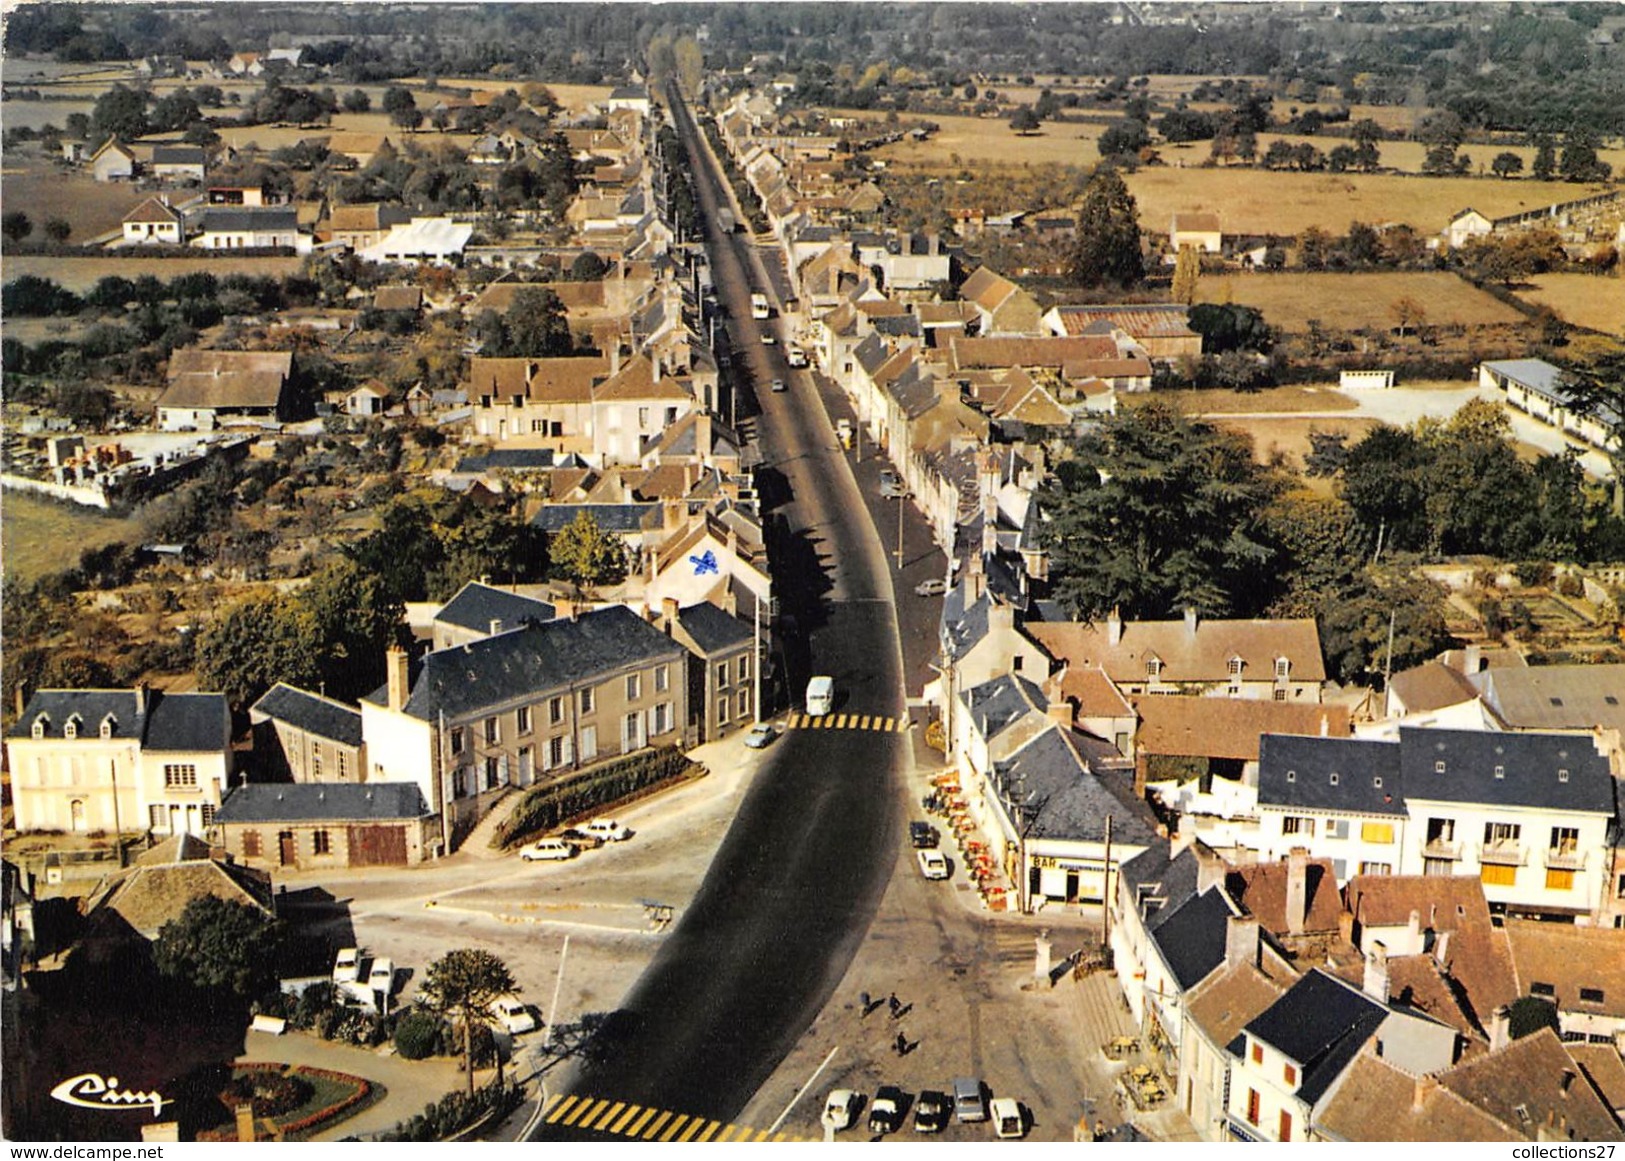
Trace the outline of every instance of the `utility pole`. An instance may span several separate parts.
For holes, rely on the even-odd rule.
[[[903,542],[904,530],[904,508],[906,493],[901,493],[898,497],[898,536],[896,554],[897,566],[900,572],[903,564],[904,546]]]
[[[1111,864],[1112,829],[1113,817],[1108,813],[1105,821],[1103,881],[1103,931],[1102,948],[1110,948],[1111,910]]]
[[[761,705],[761,677],[762,661],[760,613],[761,599],[759,595],[755,595],[753,601],[753,689],[754,723],[759,724],[763,721]]]
[[[1384,674],[1384,718],[1391,715],[1391,674],[1392,654],[1395,623],[1395,610],[1391,608],[1388,629]]]

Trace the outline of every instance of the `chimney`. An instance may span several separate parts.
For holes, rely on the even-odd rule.
[[[1480,645],[1474,643],[1466,647],[1463,662],[1463,672],[1470,675],[1480,672],[1482,667],[1482,655]]]
[[[1418,1113],[1424,1112],[1428,1099],[1438,1087],[1438,1082],[1433,1076],[1422,1075],[1415,1078],[1413,1089],[1412,1111]]]
[[[1007,630],[1013,630],[1014,624],[1014,610],[1012,606],[1002,603],[995,603],[990,606],[988,617],[990,629]]]
[[[1351,911],[1345,909],[1340,911],[1338,919],[1338,926],[1339,938],[1343,943],[1356,946],[1354,936],[1355,917]]]
[[[1382,941],[1374,941],[1365,961],[1365,969],[1362,989],[1366,995],[1380,1003],[1387,1004],[1389,997],[1389,971],[1386,947]]]
[[[933,231],[927,234],[928,256],[934,257],[940,256],[941,250],[941,238],[939,232]]]
[[[658,353],[651,355],[652,381],[657,384],[660,383],[662,374],[662,356]]]
[[[138,718],[146,714],[148,697],[148,686],[143,682],[137,684],[134,689],[135,711]],[[19,686],[19,698],[21,695],[21,690]],[[19,713],[21,713],[21,705],[19,705]]]
[[[494,636],[500,634],[503,630],[503,621],[499,618],[492,618],[489,623],[489,635]]]
[[[1204,847],[1193,850],[1197,861],[1197,876],[1196,889],[1198,894],[1203,894],[1212,888],[1223,884],[1228,869],[1222,858],[1210,849]],[[1179,824],[1180,849],[1192,842],[1194,837],[1194,827],[1192,827],[1187,838],[1187,819],[1182,817]]]
[[[557,618],[574,620],[575,615],[574,601],[568,597],[561,597],[554,600],[555,615]]]
[[[1419,910],[1413,908],[1409,913],[1407,929],[1411,944],[1416,949],[1421,949],[1421,919]],[[1414,950],[1409,954],[1415,954]]]
[[[397,645],[392,645],[386,652],[386,661],[388,708],[397,712],[402,709],[409,694],[409,658],[407,653]]]
[[[1145,798],[1148,779],[1148,755],[1143,751],[1137,751],[1135,759],[1135,764],[1132,788],[1132,792],[1136,800],[1141,800]]]
[[[618,338],[611,348],[610,355],[610,374],[612,378],[620,373],[621,365],[621,348]]]
[[[661,627],[668,636],[672,635],[673,629],[677,622],[679,611],[679,602],[677,598],[671,597],[664,597],[662,601]]]
[[[1490,1049],[1494,1051],[1506,1046],[1511,1042],[1510,1033],[1510,1015],[1509,1008],[1504,1005],[1495,1009],[1491,1014],[1489,1025]]]
[[[16,716],[21,717],[25,709],[25,699],[23,682],[19,682],[14,690],[15,696],[14,700]]]
[[[695,429],[696,435],[696,452],[702,459],[709,457],[713,438],[712,417],[709,411],[701,411],[696,413]]]
[[[1448,967],[1448,946],[1451,933],[1447,931],[1436,934],[1433,952],[1435,961],[1442,970]]]
[[[967,604],[973,604],[981,599],[985,593],[985,575],[980,568],[980,561],[975,561],[968,577],[968,583]]]
[[[1289,852],[1285,903],[1286,911],[1285,918],[1289,934],[1300,935],[1304,933],[1308,906],[1307,887],[1308,853],[1306,848],[1296,847]]]
[[[1569,1096],[1571,1087],[1576,1077],[1575,1072],[1571,1069],[1564,1069],[1561,1074],[1560,1081],[1560,1094],[1565,1100]]]
[[[1323,713],[1320,719],[1320,737],[1326,737],[1329,735],[1329,716]]]
[[[1122,634],[1122,621],[1118,607],[1113,607],[1107,618],[1108,642],[1110,646],[1114,648],[1120,645]]]
[[[1252,963],[1256,966],[1259,955],[1259,929],[1256,917],[1231,915],[1227,919],[1225,956],[1225,968],[1233,968],[1245,963]]]
[[[1193,607],[1187,606],[1184,611],[1184,621],[1187,634],[1193,637],[1196,633],[1198,620],[1197,610]]]
[[[1047,703],[1046,712],[1048,717],[1063,728],[1071,728],[1074,720],[1074,707],[1069,701],[1062,697],[1058,696]]]

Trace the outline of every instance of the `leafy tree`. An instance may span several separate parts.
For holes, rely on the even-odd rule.
[[[254,996],[274,978],[274,952],[279,928],[252,905],[205,894],[188,902],[177,919],[164,923],[153,946],[154,963],[164,975],[181,979],[200,989],[227,990],[242,1000]]]
[[[1419,301],[1407,295],[1394,300],[1390,305],[1389,312],[1394,319],[1399,329],[1399,334],[1403,338],[1411,326],[1418,326],[1426,320],[1426,309]]]
[[[1379,549],[1420,549],[1425,541],[1426,451],[1413,432],[1382,424],[1369,432],[1348,450],[1343,462],[1340,492]]]
[[[1502,151],[1491,162],[1491,171],[1504,180],[1514,176],[1522,171],[1524,167],[1523,159],[1519,154],[1509,151]]]
[[[1183,246],[1177,255],[1172,279],[1171,294],[1172,301],[1188,305],[1194,302],[1201,271],[1201,259],[1199,250],[1193,246]]]
[[[556,573],[571,582],[580,590],[603,584],[614,584],[625,577],[627,565],[626,545],[618,534],[601,529],[591,512],[584,511],[577,514],[571,523],[555,534],[549,547],[549,554]]]
[[[1429,456],[1424,485],[1429,552],[1434,555],[1486,554],[1515,559],[1529,554],[1538,538],[1528,472],[1509,438],[1510,423],[1502,406],[1486,400],[1474,399],[1447,420],[1418,426]]]
[[[362,570],[353,560],[344,559],[326,566],[296,595],[297,603],[310,616],[316,640],[320,642],[319,669],[329,695],[345,700],[355,700],[384,682],[384,653],[393,640],[404,611],[403,603],[386,593],[382,580]]]
[[[1610,436],[1605,452],[1613,472],[1612,514],[1616,519],[1625,517],[1625,355],[1614,353],[1597,359],[1586,367],[1571,370],[1561,377],[1560,386],[1567,393],[1569,408],[1574,413],[1588,417],[1603,426]]]
[[[571,281],[584,282],[600,281],[608,271],[608,265],[601,257],[591,250],[584,250],[572,263],[570,270]]]
[[[1219,354],[1232,351],[1253,351],[1267,354],[1273,347],[1274,335],[1258,309],[1240,304],[1220,304],[1204,303],[1193,306],[1188,313],[1188,321],[1192,329],[1202,334],[1204,354]]]
[[[1040,119],[1032,107],[1028,105],[1022,105],[1015,111],[1010,121],[1010,127],[1019,135],[1029,135],[1036,132],[1041,124]]]
[[[371,98],[364,90],[354,89],[343,98],[343,111],[350,113],[365,113],[371,110]]]
[[[1137,158],[1141,150],[1152,144],[1148,126],[1142,121],[1129,118],[1124,118],[1109,125],[1097,141],[1098,150],[1102,158]]]
[[[1131,284],[1141,279],[1144,273],[1137,204],[1116,169],[1106,168],[1096,172],[1087,186],[1078,217],[1070,267],[1071,280],[1083,285],[1096,286],[1108,283]]]
[[[197,639],[197,673],[202,687],[224,692],[234,709],[241,713],[277,681],[308,687],[319,681],[319,657],[323,646],[314,617],[292,596],[279,594],[242,599],[202,630]]]
[[[504,353],[515,357],[555,357],[569,354],[575,346],[564,307],[556,292],[547,287],[527,286],[516,293],[503,319],[505,335]]]
[[[1309,270],[1318,270],[1325,269],[1332,249],[1332,239],[1326,231],[1317,226],[1308,226],[1299,237],[1299,261],[1303,268]]]
[[[27,213],[21,210],[6,211],[0,218],[0,232],[9,242],[18,243],[28,236],[33,230],[33,224]]]
[[[510,971],[500,958],[483,949],[464,948],[452,950],[429,965],[420,994],[430,1009],[456,1021],[463,1030],[464,1062],[469,1094],[474,1092],[474,1037],[476,1028],[489,1029],[492,1021],[490,1007],[496,1000],[515,994],[517,985]],[[501,1065],[498,1057],[499,1081]]]
[[[1557,157],[1554,140],[1549,134],[1541,133],[1534,136],[1536,152],[1531,168],[1532,176],[1538,180],[1550,180],[1557,168]]]
[[[202,114],[196,99],[184,88],[180,88],[159,99],[154,105],[149,117],[149,127],[152,132],[166,133],[185,130],[201,119]]]
[[[345,548],[345,553],[367,573],[382,581],[381,595],[388,601],[420,601],[427,598],[426,576],[443,563],[445,555],[430,512],[420,500],[403,497],[384,510],[378,529]]]
[[[1165,115],[1158,124],[1158,131],[1167,142],[1185,142],[1210,139],[1215,136],[1217,125],[1212,115],[1187,109],[1174,109]]]
[[[1374,265],[1382,259],[1383,253],[1381,238],[1376,229],[1364,223],[1356,221],[1350,224],[1349,230],[1344,240],[1343,249],[1350,262],[1359,265]]]
[[[1425,156],[1422,166],[1422,173],[1429,175],[1449,175],[1459,173],[1461,169],[1456,147],[1441,142],[1430,147]]]
[[[1144,619],[1177,616],[1187,605],[1212,616],[1260,609],[1274,552],[1263,536],[1262,512],[1280,489],[1278,474],[1253,460],[1251,441],[1244,435],[1183,416],[1168,403],[1157,401],[1105,418],[1098,428],[1083,435],[1039,494],[1048,522],[1043,525],[1057,596],[1075,615],[1093,619],[1119,608],[1125,616]]]
[[[115,84],[95,101],[91,115],[91,130],[94,135],[101,138],[114,137],[129,140],[145,136],[150,130],[146,109],[146,99],[142,94],[121,84]]]
[[[1384,569],[1371,565],[1357,570],[1349,582],[1317,609],[1320,638],[1329,674],[1340,682],[1379,686],[1385,669],[1397,673],[1434,657],[1453,642],[1445,621],[1445,592],[1422,574],[1407,568]],[[1393,628],[1391,655],[1389,648],[1390,622]]]
[[[1612,173],[1612,167],[1598,158],[1596,135],[1584,124],[1573,127],[1565,134],[1564,143],[1558,166],[1559,175],[1567,182],[1606,182]]]
[[[47,238],[58,244],[65,243],[72,234],[72,224],[64,218],[52,216],[46,219],[44,226],[44,232]]]

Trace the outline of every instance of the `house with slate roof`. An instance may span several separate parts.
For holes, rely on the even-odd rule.
[[[439,821],[427,805],[419,787],[411,783],[370,783],[362,784],[249,784],[235,788],[217,813],[211,833],[230,856],[250,866],[311,870],[416,865],[435,852],[440,840]]]
[[[176,145],[172,146],[154,146],[150,168],[154,177],[164,179],[199,182],[205,181],[207,158],[206,150],[197,146]]]
[[[553,780],[595,762],[653,746],[688,745],[687,652],[681,644],[621,605],[517,629],[427,654],[414,670],[403,650],[389,651],[386,685],[360,702],[370,769],[367,781],[414,783],[453,836],[460,838],[505,790]]]
[[[1036,910],[1046,905],[1103,900],[1108,872],[1106,828],[1111,819],[1110,865],[1114,867],[1137,854],[1155,839],[1156,820],[1144,803],[1134,799],[1124,778],[1100,764],[1114,753],[1059,722],[1038,684],[1010,674],[962,691],[948,726],[971,819],[989,840],[995,862],[1015,888],[1015,903],[1021,910]]]
[[[432,624],[432,649],[445,649],[517,629],[528,622],[541,623],[554,620],[555,608],[551,602],[517,594],[476,581],[469,581],[434,616]]]
[[[752,627],[713,604],[704,602],[681,608],[673,597],[663,602],[660,622],[662,629],[689,651],[688,679],[689,733],[700,742],[714,741],[756,721],[755,704],[757,652]]]
[[[219,250],[266,249],[279,248],[292,250],[298,254],[309,253],[312,247],[312,237],[300,231],[297,208],[291,207],[206,207],[203,213],[199,235],[190,244],[201,248]]]
[[[1227,932],[1226,963],[1186,994],[1177,1069],[1172,1075],[1176,1096],[1200,1139],[1219,1142],[1225,1135],[1225,1101],[1229,1091],[1232,1058],[1227,1048],[1245,1026],[1279,1000],[1296,977],[1296,972],[1272,954],[1266,944],[1258,938],[1257,926],[1244,919],[1233,919]]]
[[[359,710],[353,706],[279,681],[250,707],[249,715],[253,739],[253,763],[256,779],[271,782],[355,783],[365,779],[367,770]]]
[[[232,771],[230,713],[223,693],[168,693],[137,687],[129,690],[43,689],[35,691],[5,737],[16,830],[202,835],[212,819]]]
[[[1273,862],[1288,857],[1294,848],[1304,848],[1317,857],[1330,858],[1339,884],[1351,876],[1401,873],[1407,817],[1397,745],[1387,742],[1302,736],[1264,735],[1260,742],[1257,845],[1260,859]]]
[[[156,941],[164,924],[180,918],[189,902],[208,896],[251,907],[267,922],[275,916],[271,877],[266,871],[235,864],[232,860],[212,857],[208,844],[193,835],[176,835],[139,854],[130,866],[115,872],[101,881],[85,899],[83,907],[87,928],[86,942],[112,941],[132,933],[147,941]]]
[[[1249,1022],[1228,1047],[1232,1058],[1226,1129],[1231,1140],[1299,1143],[1312,1139],[1312,1122],[1320,1103],[1369,1044],[1387,1061],[1414,1074],[1439,1071],[1455,1064],[1457,1035],[1453,1029],[1418,1015],[1393,1009],[1386,1002],[1385,979],[1380,999],[1318,968],[1301,977],[1277,1002]]]

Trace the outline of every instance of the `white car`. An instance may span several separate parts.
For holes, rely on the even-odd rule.
[[[770,723],[763,722],[752,726],[745,739],[744,743],[747,748],[758,749],[765,748],[775,740],[778,735],[774,726]]]
[[[822,1124],[834,1130],[844,1129],[852,1125],[859,1097],[855,1090],[845,1089],[836,1089],[829,1094],[821,1118]]]
[[[1026,1131],[1024,1119],[1019,1103],[1013,1098],[993,1098],[990,1104],[991,1117],[996,1136],[1002,1139],[1018,1139],[1024,1136]]]
[[[598,818],[592,820],[580,829],[607,842],[620,842],[629,839],[633,833],[629,828],[622,824],[618,820],[606,818]]]
[[[352,947],[341,949],[337,954],[332,971],[332,980],[335,985],[358,981],[360,973],[360,964],[359,949]]]
[[[371,989],[382,993],[387,1000],[393,991],[395,967],[391,958],[379,956],[372,961],[368,977],[368,984]]]
[[[941,851],[934,849],[920,849],[915,852],[921,875],[928,880],[947,880],[950,875],[949,867],[946,857]]]
[[[538,1026],[538,1021],[528,1008],[516,998],[506,997],[494,1001],[489,1009],[494,1020],[512,1036],[535,1030]]]
[[[574,857],[578,851],[577,846],[561,838],[542,838],[520,849],[520,857],[526,861],[539,861],[564,860]]]

